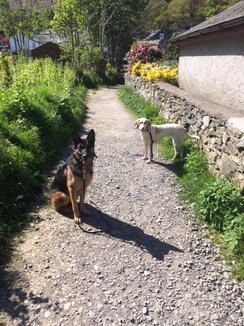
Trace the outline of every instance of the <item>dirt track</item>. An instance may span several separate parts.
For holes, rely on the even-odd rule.
[[[134,118],[125,109],[118,99],[117,87],[90,93],[88,116],[84,126],[87,131],[94,127],[96,134],[96,149],[95,176],[86,200],[90,216],[84,219],[84,228],[93,230],[102,229],[106,233],[98,234],[84,233],[71,219],[54,212],[51,207],[37,207],[34,212],[42,220],[25,231],[24,241],[17,247],[13,261],[7,266],[7,270],[16,275],[16,281],[9,288],[5,287],[1,288],[0,309],[0,325],[91,326],[148,325],[152,326],[175,325],[179,326],[190,325],[221,325],[242,326],[244,309],[243,292],[244,285],[230,280],[230,274],[218,259],[219,248],[210,244],[210,240],[205,237],[204,228],[199,229],[193,224],[190,212],[184,209],[183,205],[178,199],[180,188],[176,183],[172,165],[164,162],[155,155],[155,162],[149,165],[134,155],[142,152],[143,146],[137,130],[133,127]]]

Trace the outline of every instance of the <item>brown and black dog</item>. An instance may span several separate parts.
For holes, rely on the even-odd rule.
[[[56,211],[65,209],[67,205],[71,203],[74,216],[74,223],[80,224],[82,221],[80,217],[80,212],[85,215],[87,214],[84,201],[87,188],[92,181],[93,175],[93,161],[95,156],[95,133],[93,129],[91,129],[86,138],[82,139],[75,133],[72,134],[73,146],[73,152],[64,164],[58,169],[51,186],[51,199],[52,205]],[[80,197],[80,211],[77,201],[78,197]]]

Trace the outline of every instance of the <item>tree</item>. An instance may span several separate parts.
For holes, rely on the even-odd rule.
[[[81,11],[82,5],[82,0],[58,0],[54,6],[54,15],[53,19],[51,23],[54,31],[61,36],[63,36],[69,42],[71,42],[71,52],[72,60],[74,60],[75,47],[80,45],[79,39],[80,40],[79,34],[81,33],[83,24],[84,16],[82,10]]]
[[[22,1],[18,0],[14,2],[6,0],[0,0],[0,26],[6,37],[14,39],[16,49],[18,48],[23,50],[25,52],[25,44],[25,37],[30,37],[33,32],[38,32],[47,27],[49,22],[47,17],[46,11],[41,5],[41,0],[36,0],[35,5],[32,6],[31,0],[24,0]]]
[[[185,29],[191,28],[193,26],[204,20],[204,17],[202,11],[204,7],[205,0],[200,0],[196,2],[195,0],[172,0],[168,5],[166,9],[156,18],[157,26],[163,26],[167,30],[172,32],[176,30]]]
[[[144,10],[141,13],[138,20],[137,19],[136,28],[138,33],[141,33],[150,31],[158,27],[157,21],[157,17],[164,12],[167,8],[167,1],[163,0],[150,0],[152,1],[148,1],[147,5],[146,5]]]
[[[188,29],[203,21],[220,12],[231,6],[240,0],[171,0],[150,0],[142,13],[139,22],[138,20],[139,27],[141,31],[146,30],[150,30],[154,28],[158,28],[163,29],[164,33],[170,32],[171,34],[176,31]]]
[[[206,0],[206,4],[204,9],[203,12],[204,17],[207,19],[211,17],[233,5],[238,2],[240,1],[238,0]]]
[[[118,65],[120,58],[124,54],[119,50],[126,51],[124,47],[129,47],[128,43],[132,41],[130,37],[132,26],[134,26],[135,18],[140,10],[144,5],[144,0],[58,0],[54,7],[54,18],[52,24],[55,31],[64,36],[72,43],[72,57],[74,57],[75,48],[77,48],[84,44],[84,40],[95,47],[99,46],[100,50],[103,55],[108,55],[110,62],[114,65]]]
[[[108,47],[108,51],[110,59],[111,65],[120,65],[123,55],[128,51],[129,47],[133,40],[132,36],[134,32],[135,24],[136,19],[141,11],[144,7],[145,3],[143,1],[135,0],[120,0],[115,2],[113,9],[113,16],[107,25],[105,33]]]

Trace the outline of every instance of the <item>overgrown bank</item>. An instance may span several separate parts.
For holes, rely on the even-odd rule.
[[[42,180],[48,165],[56,156],[64,142],[66,142],[72,130],[78,128],[85,113],[85,100],[86,88],[82,86],[75,86],[75,72],[68,66],[55,65],[51,60],[26,61],[23,57],[13,64],[11,57],[1,57],[0,62],[1,67],[0,84],[0,190],[1,197],[0,208],[0,241],[2,245],[12,232],[17,230],[26,220],[23,216],[23,211],[32,197],[33,187]]]
[[[113,68],[107,69],[103,80],[93,73],[87,72],[81,74],[68,65],[59,65],[48,59],[36,60],[29,60],[21,57],[16,61],[10,56],[0,56],[0,199],[0,258],[4,257],[6,240],[15,232],[21,228],[31,217],[24,214],[25,209],[33,196],[34,187],[39,185],[44,179],[48,167],[60,151],[69,138],[72,131],[80,127],[86,111],[85,99],[87,88],[96,88],[100,83],[113,84],[118,83],[119,75]]]
[[[209,172],[207,160],[203,152],[199,151],[197,147],[191,142],[187,141],[184,145],[186,154],[185,158],[173,162],[177,173],[178,179],[184,190],[181,196],[186,204],[193,204],[197,218],[199,223],[204,223],[208,224],[210,229],[215,231],[215,237],[222,242],[223,251],[230,261],[236,261],[233,267],[235,277],[242,280],[244,276],[243,272],[244,268],[244,216],[243,199],[238,188],[228,180],[216,178]],[[122,87],[120,94],[121,99],[125,104],[136,116],[145,117],[151,120],[153,124],[165,123],[166,121],[159,114],[159,109],[132,92],[129,87]],[[171,138],[165,138],[160,142],[159,151],[164,158],[169,159],[173,157],[173,150]]]

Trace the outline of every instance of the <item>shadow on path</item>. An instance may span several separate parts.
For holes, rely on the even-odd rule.
[[[0,326],[6,326],[5,315],[12,320],[17,321],[15,320],[20,319],[18,324],[25,325],[28,323],[30,316],[29,317],[28,306],[31,305],[37,305],[44,304],[48,305],[49,299],[44,297],[35,295],[31,292],[27,294],[23,288],[15,287],[16,286],[7,285],[6,280],[3,280],[3,278],[17,278],[17,275],[12,274],[8,273],[1,274],[0,289],[1,293],[0,300]]]
[[[160,161],[152,160],[152,164],[158,165],[165,168],[170,171],[174,173],[176,176],[180,177],[184,175],[185,174],[184,167],[184,161],[182,160],[177,160],[174,162],[165,163]]]
[[[90,215],[89,217],[83,217],[83,222],[88,225],[96,229],[101,231],[100,235],[104,234],[108,236],[130,244],[136,246],[149,253],[155,258],[162,261],[164,260],[164,256],[168,254],[170,250],[171,251],[179,252],[183,253],[183,250],[171,245],[156,238],[150,235],[144,233],[142,229],[117,219],[109,215],[102,212],[94,207],[90,205],[86,205],[89,211]],[[81,225],[84,226],[84,224]]]

